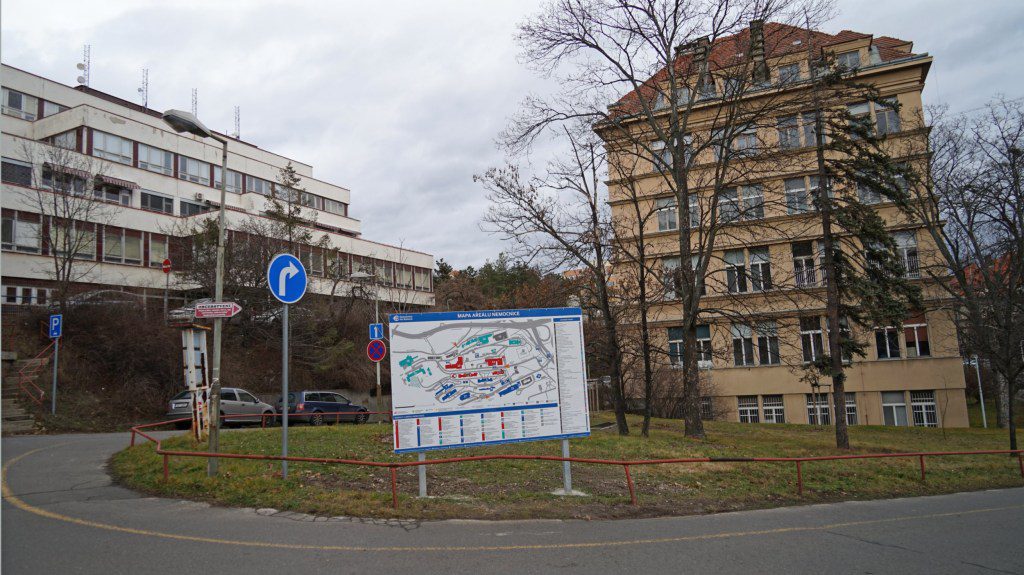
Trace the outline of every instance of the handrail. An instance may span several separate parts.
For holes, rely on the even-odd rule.
[[[917,458],[920,468],[921,482],[926,480],[925,457],[981,455],[1016,454],[1022,479],[1024,476],[1024,449],[1012,450],[994,450],[857,454],[793,457],[703,457],[633,460],[586,458],[539,455],[485,455],[443,458],[419,461],[391,462],[334,458],[203,452],[164,450],[161,442],[140,430],[190,420],[190,417],[131,427],[131,446],[135,445],[136,433],[156,444],[156,454],[163,456],[163,473],[165,482],[170,479],[169,456],[188,457],[281,461],[349,465],[377,468],[388,468],[391,476],[392,502],[393,509],[398,509],[397,472],[399,468],[493,460],[526,460],[621,466],[624,471],[631,504],[638,505],[635,486],[630,471],[631,466],[648,465],[701,463],[794,463],[795,468],[797,495],[803,496],[803,464],[808,462],[895,458]],[[391,416],[391,412],[367,412],[330,412],[323,415],[386,414]],[[224,419],[250,417],[254,415],[231,415]]]
[[[42,405],[45,394],[45,390],[38,386],[34,381],[42,369],[43,362],[39,361],[47,355],[52,355],[51,349],[55,346],[57,339],[52,339],[50,343],[24,366],[18,372],[18,384],[21,391],[37,404]],[[30,390],[27,386],[31,386],[34,390]]]

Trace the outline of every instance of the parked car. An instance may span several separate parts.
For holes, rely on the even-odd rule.
[[[248,391],[238,388],[221,388],[220,415],[236,416],[240,415],[246,417],[230,417],[222,420],[224,425],[247,423],[260,423],[266,414],[267,424],[273,423],[274,408],[270,405],[261,401]],[[166,415],[166,419],[178,419],[184,417],[190,417],[192,412],[192,399],[190,391],[184,391],[171,398],[169,405],[169,409]],[[179,429],[187,429],[192,425],[188,421],[176,424]]]
[[[142,299],[139,295],[129,292],[117,290],[94,290],[73,295],[67,299],[67,307],[71,308],[87,306],[118,306],[133,307],[142,305]],[[56,310],[60,307],[58,302],[52,301],[49,306],[52,310]]]
[[[182,307],[168,311],[167,318],[167,322],[172,325],[187,324],[191,324],[195,319],[195,308],[196,304],[213,302],[213,298],[202,298],[193,301]]]
[[[339,393],[327,391],[301,391],[288,394],[288,404],[289,422],[295,421],[308,423],[314,426],[345,421],[350,421],[356,423],[365,423],[369,418],[366,407],[352,403],[349,399]],[[277,414],[284,413],[280,396],[276,405]],[[346,412],[341,415],[336,412]]]

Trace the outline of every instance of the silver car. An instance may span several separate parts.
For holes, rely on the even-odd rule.
[[[238,388],[221,388],[220,412],[222,416],[237,416],[223,419],[223,425],[247,423],[260,423],[264,419],[263,415],[267,415],[265,423],[270,424],[275,420],[271,416],[275,414],[274,408],[270,405],[261,401],[248,391]],[[169,409],[166,415],[166,419],[177,419],[191,416],[192,410],[192,399],[190,391],[183,391],[170,400]],[[180,429],[187,429],[192,425],[188,420],[175,424]]]

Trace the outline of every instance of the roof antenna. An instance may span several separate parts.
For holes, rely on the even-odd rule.
[[[148,68],[142,68],[142,81],[141,86],[138,90],[142,100],[143,107],[148,108],[148,97],[149,79],[148,81],[149,72]]]
[[[90,80],[90,59],[91,45],[87,44],[83,46],[83,60],[75,66],[78,70],[82,71],[82,75],[78,76],[77,79],[78,84],[88,87]]]
[[[193,116],[198,116],[197,110],[198,108],[198,92],[197,88],[192,88],[192,94],[191,109]]]
[[[240,138],[240,107],[235,105],[234,110],[234,132],[233,136],[236,140]]]

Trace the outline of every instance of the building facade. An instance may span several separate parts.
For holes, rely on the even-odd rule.
[[[86,238],[77,249],[73,292],[116,290],[131,292],[146,301],[163,298],[166,277],[160,268],[165,258],[189,258],[188,238],[179,235],[204,219],[216,219],[220,201],[221,144],[173,131],[161,118],[160,113],[81,85],[73,88],[3,64],[2,72],[3,228],[2,258],[3,284],[0,296],[4,305],[47,305],[58,271],[51,256],[58,245],[55,212],[45,208],[56,200],[53,189],[73,189],[102,203],[98,208],[81,210],[73,229]],[[305,192],[293,195],[318,243],[297,248],[310,276],[309,294],[346,294],[354,285],[350,276],[358,271],[374,276],[380,299],[416,307],[433,305],[433,255],[362,238],[360,221],[350,214],[351,190],[314,178],[312,166],[282,156],[229,136],[226,211],[230,239],[245,223],[265,218],[271,198],[284,192],[279,183],[281,169],[291,164]],[[175,280],[173,302],[179,304],[196,287]]]
[[[964,375],[955,326],[936,279],[924,271],[938,262],[930,234],[883,197],[864,192],[858,200],[877,211],[894,237],[907,278],[922,286],[924,309],[909,310],[902,326],[851,327],[853,338],[866,344],[867,357],[856,357],[846,366],[845,413],[834,414],[829,377],[809,377],[808,366],[827,352],[820,218],[813,204],[818,172],[813,108],[793,109],[813,84],[815,54],[827,53],[835,66],[843,66],[856,81],[873,86],[883,102],[899,102],[891,108],[859,97],[833,103],[886,137],[885,146],[903,161],[926,167],[927,130],[923,118],[921,94],[932,58],[912,51],[911,42],[848,31],[833,34],[759,22],[748,31],[701,45],[705,68],[681,64],[682,73],[701,74],[685,81],[693,90],[680,96],[687,110],[686,154],[697,141],[714,141],[715,133],[726,129],[722,119],[735,110],[763,109],[757,121],[740,127],[730,145],[747,169],[725,186],[713,173],[723,170],[715,149],[694,147],[692,164],[688,155],[689,219],[692,246],[704,245],[712,220],[717,236],[708,255],[699,320],[695,328],[697,363],[707,384],[702,409],[706,418],[768,423],[831,423],[837,414],[851,424],[967,427]],[[681,262],[675,191],[666,185],[665,171],[671,168],[670,146],[658,140],[647,122],[669,121],[665,71],[648,80],[649,92],[632,92],[609,109],[621,116],[614,127],[597,127],[609,153],[609,198],[620,251],[634,250],[643,230],[644,262],[664,285],[651,287],[650,324],[669,378],[684,357],[681,303],[671,287],[672,271],[691,262]],[[751,73],[763,75],[745,94],[725,104],[739,73]],[[616,277],[630,277],[630,265],[617,258]],[[679,59],[695,58],[693,49],[680,52]]]

